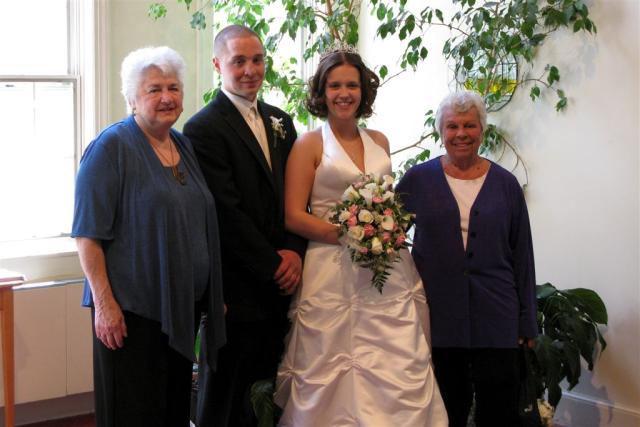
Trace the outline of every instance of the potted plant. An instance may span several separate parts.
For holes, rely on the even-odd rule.
[[[562,396],[560,384],[563,380],[567,381],[569,391],[578,384],[581,373],[581,358],[585,361],[588,369],[592,371],[596,359],[606,347],[606,343],[600,331],[600,325],[607,325],[608,317],[606,308],[601,298],[592,290],[582,288],[559,290],[549,283],[537,286],[536,294],[538,304],[537,321],[540,335],[536,338],[529,369],[533,376],[538,397],[542,402],[547,401],[555,409]]]

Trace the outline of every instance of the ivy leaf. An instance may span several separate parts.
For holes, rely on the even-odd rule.
[[[559,98],[560,98],[555,107],[556,111],[560,111],[564,109],[566,107],[567,103],[567,99],[563,91],[559,89],[556,91]]]
[[[474,62],[473,58],[469,55],[465,55],[467,56],[464,56],[463,65],[467,70],[469,70],[473,68]]]
[[[446,57],[451,51],[451,40],[447,40],[444,44],[442,52]]]
[[[574,33],[584,29],[585,22],[582,20],[579,19],[575,21],[573,27],[573,31]]]
[[[535,86],[531,88],[530,92],[530,96],[533,102],[534,100],[540,96],[540,88],[537,86]]]
[[[536,46],[542,43],[542,42],[546,37],[546,35],[541,33],[537,34],[534,34],[531,38],[530,36],[529,42],[534,46]]]
[[[387,76],[388,72],[388,69],[386,65],[382,65],[380,68],[379,73],[381,79],[383,79]]]
[[[436,8],[435,13],[437,18],[442,22],[444,22],[443,14],[441,10],[437,9]]]
[[[376,15],[378,19],[378,20],[382,20],[385,18],[386,14],[386,6],[382,3],[381,2],[378,6]]]
[[[479,14],[474,15],[473,20],[473,28],[474,28],[476,32],[480,32],[484,23],[483,17],[482,14],[478,13]]]
[[[205,15],[200,11],[196,11],[192,16],[192,18],[190,24],[193,29],[199,29],[201,30],[206,28],[206,20]]]
[[[148,10],[147,15],[154,20],[157,20],[166,16],[167,11],[166,7],[162,4],[158,3],[154,3],[149,6]]]
[[[553,85],[553,83],[560,80],[560,76],[559,73],[558,68],[554,66],[550,66],[549,69],[549,73],[547,79],[549,85]]]

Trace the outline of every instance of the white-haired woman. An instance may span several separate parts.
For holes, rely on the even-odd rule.
[[[423,280],[430,305],[434,370],[452,427],[465,426],[474,394],[476,405],[475,419],[478,426],[520,426],[517,409],[519,384],[519,344],[529,343],[537,334],[534,261],[529,220],[523,193],[516,179],[510,172],[478,155],[486,124],[486,110],[483,100],[477,93],[464,91],[450,94],[441,103],[436,114],[436,128],[443,140],[446,154],[414,167],[405,174],[397,188],[408,209],[416,214],[412,255]]]
[[[106,128],[88,147],[82,158],[77,178],[72,236],[76,238],[81,264],[86,277],[83,304],[92,307],[94,334],[94,382],[97,426],[188,426],[194,342],[201,312],[206,312],[209,320],[206,330],[207,360],[214,365],[216,351],[224,342],[224,326],[217,221],[214,201],[203,178],[189,140],[171,128],[182,113],[184,62],[178,53],[168,47],[141,48],[130,53],[121,64],[122,90],[131,116]]]

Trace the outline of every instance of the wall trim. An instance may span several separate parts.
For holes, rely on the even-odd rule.
[[[564,391],[555,415],[554,420],[559,426],[573,427],[571,426],[582,427],[610,426],[615,427],[635,427],[640,425],[640,410],[625,405],[621,405],[575,392]]]

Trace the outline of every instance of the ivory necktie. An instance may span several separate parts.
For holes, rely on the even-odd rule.
[[[251,125],[254,135],[258,141],[267,162],[271,169],[271,162],[268,141],[265,130],[264,124],[255,107],[251,107],[250,110]]]

